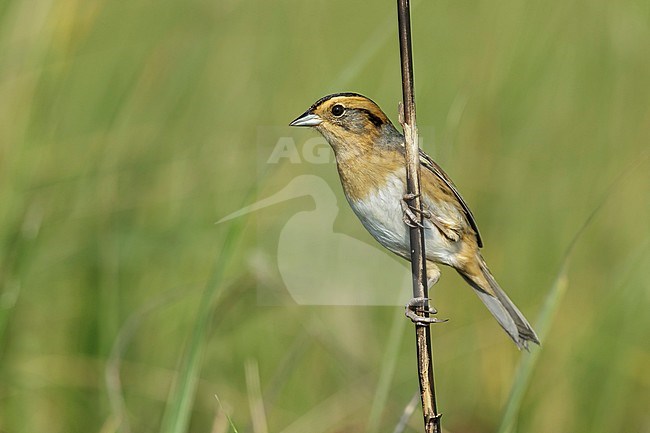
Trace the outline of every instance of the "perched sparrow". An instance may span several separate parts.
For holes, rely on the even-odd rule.
[[[412,212],[404,203],[406,184],[404,137],[372,100],[355,93],[340,93],[323,97],[289,125],[296,126],[313,127],[323,135],[334,151],[338,170],[345,195],[351,207],[364,226],[379,243],[397,255],[410,261],[409,221],[408,214]],[[503,328],[520,348],[527,348],[528,340],[539,344],[538,337],[527,320],[496,282],[479,251],[482,241],[474,218],[469,208],[448,176],[428,155],[421,151],[421,198],[424,216],[425,244],[428,283],[430,287],[437,282],[441,272],[436,264],[451,266],[467,281]]]

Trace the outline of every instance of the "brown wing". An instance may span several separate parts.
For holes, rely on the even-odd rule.
[[[470,225],[476,233],[477,243],[479,248],[484,246],[476,223],[473,215],[467,204],[464,200],[451,180],[441,167],[436,163],[425,153],[420,148],[420,164],[429,170],[448,186],[460,203]]]

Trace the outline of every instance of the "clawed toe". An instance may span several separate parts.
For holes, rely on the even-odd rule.
[[[418,220],[416,213],[420,215],[425,218],[430,219],[432,218],[432,214],[429,210],[425,209],[420,209],[416,207],[409,205],[407,202],[415,198],[420,196],[420,194],[406,193],[403,197],[403,201],[401,202],[401,206],[404,213],[404,222],[411,227],[419,226],[420,227],[424,227]]]
[[[401,204],[403,212],[403,222],[410,227],[417,227],[424,228],[424,226],[419,222],[417,217],[414,212],[414,208],[408,205],[402,200]]]
[[[420,209],[412,206],[408,206],[408,207],[412,212],[420,214],[425,218],[430,219],[432,218],[432,214],[429,210],[425,209]]]
[[[431,219],[432,218],[432,214],[429,210],[423,209],[419,209],[412,207],[410,207],[412,210],[413,211],[420,214],[425,218],[427,219]]]
[[[437,309],[427,306],[429,298],[417,297],[410,300],[405,307],[405,315],[414,323],[419,326],[426,326],[433,323],[440,323],[447,322],[449,319],[440,319],[433,317],[429,317],[420,315],[424,313],[433,314],[437,314]]]
[[[450,319],[439,319],[435,317],[426,317],[418,315],[417,313],[411,310],[407,309],[405,312],[406,317],[407,317],[417,326],[427,326],[434,323],[443,323],[448,321]]]

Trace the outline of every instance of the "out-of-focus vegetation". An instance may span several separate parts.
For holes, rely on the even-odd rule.
[[[394,2],[145,1],[6,0],[0,4],[0,430],[7,433],[158,431],[188,339],[231,222],[215,225],[217,220],[241,207],[252,188],[260,198],[276,193],[299,173],[315,173],[329,182],[341,208],[333,229],[374,245],[345,203],[333,164],[263,164],[280,135],[295,137],[298,144],[315,134],[284,126],[321,95],[350,89],[374,98],[394,120],[400,85]],[[413,17],[418,124],[433,133],[424,146],[449,172],[474,210],[485,240],[484,255],[503,286],[533,323],[559,270],[568,244],[593,209],[602,206],[578,241],[568,271],[568,283],[518,415],[519,432],[648,432],[650,244],[650,6],[646,0],[416,2]],[[273,249],[284,223],[297,212],[314,208],[304,197],[259,212],[235,232],[205,332],[204,351],[188,432],[224,431],[217,394],[239,431],[260,431],[260,400],[271,432],[391,431],[417,386],[412,330],[399,307],[330,307],[259,303],[259,293],[283,292]],[[520,354],[459,277],[447,270],[435,291],[435,306],[452,321],[433,329],[437,385],[444,427],[454,433],[494,431],[499,424]],[[338,275],[386,272],[368,261],[335,270]],[[419,432],[421,419],[414,415],[409,428]]]

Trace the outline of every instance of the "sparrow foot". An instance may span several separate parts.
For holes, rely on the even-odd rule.
[[[417,227],[424,228],[423,224],[419,222],[419,219],[414,212],[415,209],[407,204],[403,199],[400,203],[403,213],[403,221],[407,226],[412,227]]]
[[[420,214],[425,218],[427,219],[431,219],[432,218],[432,214],[429,210],[425,209],[419,209],[415,207],[411,206],[409,206],[410,210],[413,212]]]
[[[437,310],[436,310],[427,306],[429,299],[422,297],[414,297],[405,306],[405,315],[417,326],[426,326],[433,323],[441,323],[446,322],[450,319],[440,319],[433,317],[428,317],[421,315],[422,313],[437,314]]]
[[[422,228],[424,227],[419,221],[416,215],[416,213],[427,219],[432,219],[432,213],[428,210],[424,209],[420,209],[410,205],[406,202],[420,196],[419,194],[406,193],[403,198],[401,205],[404,215],[403,221],[409,226],[412,227],[418,226]]]

